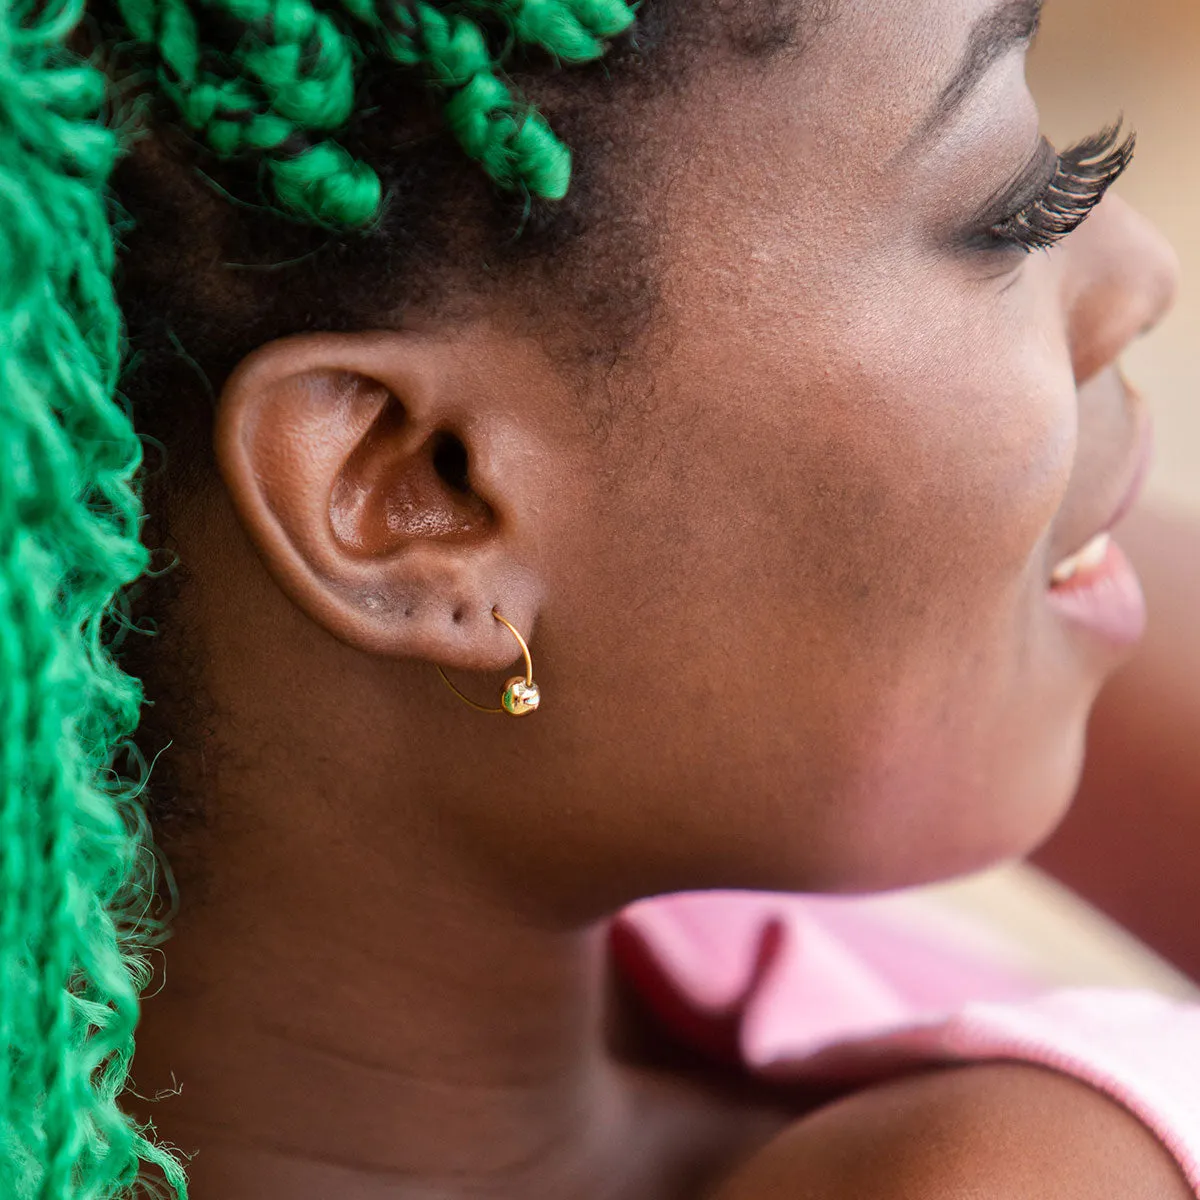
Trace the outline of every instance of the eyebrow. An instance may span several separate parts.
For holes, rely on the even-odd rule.
[[[918,138],[923,140],[940,128],[950,119],[994,64],[1015,48],[1030,45],[1036,36],[1040,25],[1044,0],[1003,0],[996,8],[984,15],[971,32],[960,65],[951,80],[946,84],[918,133]]]

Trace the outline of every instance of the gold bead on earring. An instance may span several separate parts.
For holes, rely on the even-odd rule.
[[[540,703],[540,689],[533,679],[531,657],[527,644],[516,628],[493,608],[492,614],[495,619],[507,627],[519,643],[525,662],[525,676],[513,676],[506,682],[501,698],[501,707],[493,708],[480,705],[466,696],[449,680],[441,666],[436,667],[446,685],[464,702],[478,711],[489,713],[505,713],[515,716],[523,716],[536,710]]]

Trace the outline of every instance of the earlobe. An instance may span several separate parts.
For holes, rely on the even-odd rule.
[[[219,399],[213,440],[217,462],[236,511],[270,575],[295,604],[338,639],[373,654],[417,658],[464,669],[499,669],[514,661],[514,641],[491,615],[495,606],[526,630],[533,621],[539,589],[530,564],[519,560],[521,497],[497,494],[498,456],[526,454],[499,413],[479,411],[488,401],[476,378],[461,370],[461,351],[420,334],[382,333],[304,335],[280,340],[255,350],[231,375]],[[472,471],[475,458],[490,464],[487,472]],[[497,521],[496,505],[504,507],[507,520]]]

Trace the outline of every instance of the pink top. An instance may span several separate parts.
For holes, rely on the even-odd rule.
[[[694,1047],[713,1057],[742,1066],[762,1079],[853,1088],[920,1065],[995,1059],[1023,1060],[1051,1067],[1085,1081],[1118,1100],[1154,1130],[1177,1159],[1192,1188],[1200,1198],[1200,1008],[1147,991],[1092,988],[1046,990],[997,960],[996,947],[966,933],[917,926],[910,913],[891,914],[885,899],[854,900],[763,893],[713,892],[655,898],[628,907],[612,923],[614,960],[653,1010]]]

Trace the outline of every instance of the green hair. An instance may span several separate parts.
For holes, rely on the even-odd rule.
[[[499,75],[483,29],[465,12],[445,12],[422,0],[342,0],[339,20],[305,0],[208,0],[194,9],[187,0],[118,0],[120,12],[136,40],[157,53],[159,85],[175,106],[183,123],[222,158],[253,151],[264,163],[273,199],[282,211],[308,222],[340,228],[366,226],[379,214],[381,187],[373,168],[355,159],[327,134],[345,125],[354,111],[355,70],[368,54],[420,72],[431,86],[445,93],[444,119],[466,152],[501,186],[555,201],[567,194],[571,155],[538,113],[522,107]],[[606,40],[626,30],[635,17],[623,0],[477,0],[461,7],[504,19],[515,41],[542,48],[566,62],[585,62],[601,56]],[[234,32],[223,54],[201,39],[216,17],[233,20]]]
[[[109,81],[66,47],[84,15],[82,0],[41,7],[0,0],[0,441],[5,461],[0,476],[0,1039],[0,1195],[7,1200],[108,1200],[130,1194],[147,1162],[178,1197],[187,1190],[178,1160],[121,1112],[142,988],[149,978],[146,952],[155,937],[153,852],[138,798],[148,772],[132,741],[144,697],[141,683],[120,669],[115,655],[129,626],[125,589],[146,572],[149,556],[139,537],[145,518],[136,477],[143,453],[126,405],[116,394],[123,334],[112,281],[115,251],[107,180],[128,139],[103,121]],[[336,12],[316,8],[307,0],[118,0],[128,35],[152,54],[159,87],[187,126],[219,157],[257,156],[274,208],[300,221],[341,229],[370,225],[385,200],[373,171],[343,150],[332,136],[355,116],[354,76],[366,59],[382,57],[419,75],[443,96],[446,127],[499,186],[554,200],[566,194],[571,155],[538,114],[522,106],[502,77],[499,63],[517,44],[543,49],[565,63],[594,60],[634,19],[624,0],[472,0],[442,7],[398,0],[344,0]],[[124,754],[141,766],[140,779],[125,779],[115,766]]]

